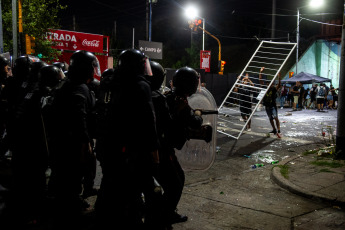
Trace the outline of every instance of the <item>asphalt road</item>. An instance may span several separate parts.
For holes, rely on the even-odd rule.
[[[327,143],[332,142],[327,132],[331,128],[334,134],[336,127],[337,111],[333,110],[321,113],[314,110],[303,110],[290,113],[291,109],[279,109],[279,116],[281,123],[282,138],[280,139],[275,136],[267,137],[267,133],[272,130],[265,111],[256,112],[253,117],[252,124],[252,131],[245,133],[237,140],[217,133],[217,144],[219,151],[216,156],[216,160],[208,171],[186,172],[186,182],[182,197],[178,207],[178,212],[189,217],[187,222],[174,225],[174,230],[217,230],[240,229],[280,229],[295,230],[310,229],[343,230],[345,225],[345,207],[339,207],[302,197],[285,190],[271,180],[270,175],[273,166],[269,161],[276,160],[280,161],[287,158],[301,154],[306,151],[320,147]],[[254,169],[250,166],[256,163],[264,163],[264,167]],[[101,174],[99,170],[96,185],[100,183]],[[321,136],[323,128],[327,128],[325,137]]]
[[[265,136],[272,129],[264,111],[256,112],[252,121],[252,131],[244,134],[237,140],[225,136],[217,133],[217,145],[220,150],[212,167],[207,172],[186,172],[186,183],[182,198],[178,207],[180,212],[189,216],[189,222],[174,225],[175,230],[199,229],[211,230],[232,229],[344,229],[345,223],[345,211],[339,207],[334,207],[329,204],[317,202],[291,193],[281,188],[271,180],[270,173],[273,165],[268,162],[275,160],[280,161],[288,157],[300,154],[308,150],[316,148],[330,142],[327,132],[323,138],[322,129],[326,127],[327,131],[332,127],[335,132],[337,112],[334,110],[322,113],[314,110],[305,110],[289,113],[290,109],[279,109],[279,115],[283,137],[280,139],[274,136],[270,137]],[[264,163],[264,167],[254,169],[250,166],[256,163]]]

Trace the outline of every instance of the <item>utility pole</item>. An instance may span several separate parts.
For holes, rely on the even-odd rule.
[[[152,29],[152,0],[149,0],[149,40],[151,43]]]
[[[1,4],[1,0],[0,1],[0,53],[3,53],[4,52],[3,37],[3,31],[2,16],[2,11]]]
[[[146,0],[146,39],[148,42],[149,38],[149,1],[151,0]]]
[[[117,33],[116,35],[117,29],[117,24],[115,20],[114,23],[114,38],[116,41],[116,37]]]
[[[18,0],[18,24],[19,36],[18,43],[19,51],[19,55],[22,55],[20,54],[25,53],[25,49],[22,48],[25,46],[21,45],[24,43],[22,43],[23,33],[23,26],[22,9],[22,0]]]
[[[18,52],[17,29],[17,7],[16,0],[12,0],[12,30],[13,36],[12,41],[13,39],[13,60],[16,60],[18,56]]]
[[[132,49],[134,49],[135,45],[135,41],[134,43],[135,39],[135,28],[133,28],[133,32],[132,43]]]
[[[272,0],[272,22],[271,35],[271,39],[274,39],[275,37],[275,31],[276,15],[276,0]]]
[[[76,31],[76,22],[75,15],[73,15],[73,31]]]
[[[338,98],[337,119],[336,143],[336,151],[339,155],[337,156],[342,159],[345,159],[345,128],[344,130],[345,124],[345,89],[344,91],[345,83],[345,0],[344,3],[344,9],[342,30],[341,51],[340,70],[339,83]]]

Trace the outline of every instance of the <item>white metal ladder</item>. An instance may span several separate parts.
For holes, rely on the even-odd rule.
[[[263,97],[272,84],[273,84],[276,77],[296,46],[296,43],[272,42],[262,41],[257,49],[243,70],[240,76],[242,79],[247,72],[250,78],[254,85],[244,84],[238,78],[225,98],[218,110],[219,113],[218,118],[218,124],[217,131],[225,135],[238,139],[242,134],[250,120],[260,104]],[[240,102],[243,109],[243,104],[248,105],[247,109],[251,109],[251,113],[245,115],[249,116],[248,120],[244,121],[241,119]],[[236,87],[249,91],[250,97],[245,96],[239,92],[234,91]],[[266,67],[262,74],[262,81],[266,83],[265,85],[260,84],[259,77],[261,67]]]

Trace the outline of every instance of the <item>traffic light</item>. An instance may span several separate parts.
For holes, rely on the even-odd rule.
[[[289,72],[289,78],[293,77],[294,72]]]
[[[26,49],[26,54],[34,54],[35,52],[36,51],[32,48],[35,47],[35,37],[30,36],[27,34],[25,35]]]
[[[195,25],[193,21],[189,20],[188,22],[190,29],[194,29]]]
[[[197,30],[199,26],[202,22],[202,20],[198,19],[193,20],[195,21],[189,20],[188,22],[189,26],[193,31],[197,31]]]
[[[227,63],[224,61],[220,60],[218,61],[218,65],[219,73],[217,74],[223,75],[224,69],[224,65]]]

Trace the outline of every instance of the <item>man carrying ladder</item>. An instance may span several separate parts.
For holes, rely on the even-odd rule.
[[[280,121],[279,123],[277,108],[276,104],[277,92],[280,87],[281,83],[281,77],[279,72],[278,74],[278,85],[275,86],[274,87],[272,83],[270,87],[267,91],[263,99],[263,104],[265,107],[268,118],[269,116],[270,123],[273,129],[270,133],[277,135],[278,138],[281,138],[280,125]],[[270,81],[264,80],[262,78],[262,73],[265,68],[266,67],[262,67],[260,70],[259,77],[259,81],[261,85],[266,85],[268,86]],[[266,81],[266,84],[263,82]]]

